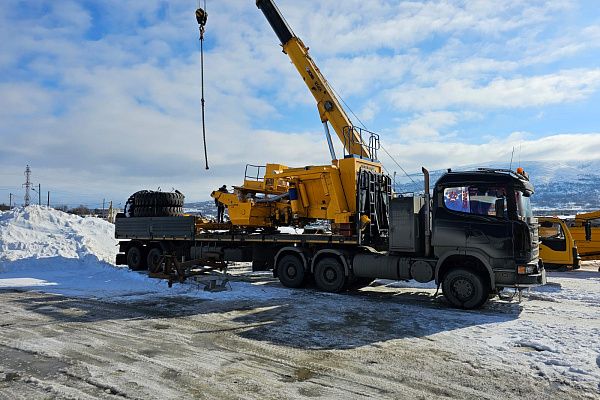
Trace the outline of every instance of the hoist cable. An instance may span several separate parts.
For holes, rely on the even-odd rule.
[[[346,107],[350,112],[362,126],[364,130],[365,129],[368,130],[366,126],[365,125],[344,100],[337,92],[333,86],[330,82],[328,82],[333,91],[340,100]],[[387,150],[383,145],[380,145],[381,147],[388,156],[401,170],[412,182],[413,184],[417,184],[416,183],[412,178],[397,161]]]
[[[205,111],[204,83],[204,63],[203,46],[205,29],[205,25],[207,20],[206,5],[206,0],[204,0],[204,9],[200,8],[196,9],[196,18],[199,25],[200,39],[200,52],[201,74],[201,104],[202,126],[203,144],[204,148],[205,162],[205,169],[209,170],[207,150],[206,134]]]

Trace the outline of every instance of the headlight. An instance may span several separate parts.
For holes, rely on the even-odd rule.
[[[518,265],[517,272],[518,270],[518,274],[530,274],[534,272],[534,266],[532,265]]]

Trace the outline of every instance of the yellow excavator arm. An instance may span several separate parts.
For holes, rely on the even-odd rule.
[[[273,0],[256,0],[257,6],[263,13],[282,44],[284,53],[289,57],[317,102],[320,118],[324,125],[326,136],[333,159],[335,157],[327,125],[327,121],[332,126],[343,145],[347,155],[373,160],[377,158],[375,152],[379,146],[378,139],[369,132],[369,138],[363,138],[362,130],[355,128],[323,75],[309,54],[309,50],[300,39],[293,32],[278,9]]]

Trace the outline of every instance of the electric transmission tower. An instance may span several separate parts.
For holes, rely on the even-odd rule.
[[[25,190],[24,205],[27,206],[30,204],[30,191],[32,184],[30,179],[31,175],[31,169],[29,165],[27,165],[26,168],[25,173],[26,181],[23,185],[25,188]]]

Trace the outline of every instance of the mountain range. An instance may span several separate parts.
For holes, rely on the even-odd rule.
[[[528,173],[535,190],[531,200],[534,211],[537,215],[551,215],[555,214],[568,215],[583,211],[600,210],[600,159],[591,161],[523,161],[518,164]],[[423,174],[414,174],[410,178],[398,175],[394,190],[398,193],[423,193]],[[214,200],[186,203],[186,208],[196,211],[208,216],[215,214]],[[490,162],[482,164],[452,167],[452,170],[472,170],[480,167],[504,169],[509,168],[508,162]],[[430,181],[432,186],[447,170],[430,170]],[[516,169],[517,165],[513,163],[512,170]]]

